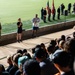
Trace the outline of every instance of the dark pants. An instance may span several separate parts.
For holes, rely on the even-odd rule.
[[[57,14],[57,19],[60,19],[60,13]]]
[[[64,15],[64,9],[61,10],[61,15]]]
[[[53,20],[55,20],[55,12],[53,15]]]
[[[44,15],[43,18],[44,23],[46,23],[46,15]]]
[[[48,21],[50,21],[51,14],[48,14]]]

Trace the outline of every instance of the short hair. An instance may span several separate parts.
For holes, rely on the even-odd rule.
[[[21,20],[21,18],[18,18],[18,20]]]
[[[75,56],[75,49],[74,51],[75,47],[75,39],[69,39],[71,40],[66,41],[64,45],[64,49],[69,52],[74,56]]]
[[[25,75],[40,75],[41,70],[39,64],[36,60],[31,59],[27,60],[24,64],[23,69],[23,73],[25,73]]]
[[[43,43],[39,44],[42,46],[40,47],[45,47],[45,44]]]
[[[31,55],[28,53],[24,53],[23,56],[27,56],[30,60],[31,59]]]
[[[71,66],[72,58],[70,54],[65,51],[61,51],[63,52],[59,52],[54,55],[53,63],[54,61],[54,63],[60,65],[58,66],[64,67]]]
[[[0,73],[5,71],[5,69],[3,65],[1,63],[0,65]]]
[[[22,53],[27,53],[27,49],[23,49]]]
[[[56,45],[56,40],[51,40],[50,43],[51,44],[54,46]]]
[[[51,43],[47,48],[47,51],[53,53],[54,51],[54,47]]]
[[[23,56],[19,53],[15,55],[14,55],[13,60],[18,66],[18,61],[19,57]]]
[[[38,14],[34,15],[37,17],[38,17]]]
[[[61,40],[64,40],[65,42],[65,35],[61,35]]]
[[[18,53],[22,54],[23,53],[22,50],[18,49],[17,52]]]
[[[42,58],[46,57],[46,55],[45,51],[41,48],[36,48],[35,51],[35,59],[37,57],[38,58]]]
[[[63,40],[62,39],[59,43],[59,47],[64,48],[64,45],[65,41]]]
[[[7,60],[11,61],[12,59],[11,55],[9,55],[8,57],[7,55]]]

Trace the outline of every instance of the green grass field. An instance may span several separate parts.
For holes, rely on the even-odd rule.
[[[31,21],[33,17],[34,17],[36,13],[39,14],[39,18],[40,16],[40,11],[42,7],[46,7],[47,0],[0,0],[0,21],[2,25],[2,34],[14,32],[16,32],[17,27],[16,23],[18,18],[22,18],[23,26],[24,24],[24,29],[28,29],[32,27]],[[54,0],[55,7],[57,10],[58,5],[59,7],[61,3],[65,3],[63,4],[66,6],[66,10],[67,8],[68,3],[72,3],[72,5],[75,1],[73,0]],[[50,7],[52,7],[52,0],[49,0]],[[40,25],[43,26],[45,25],[42,21]],[[60,21],[64,21],[64,17],[62,15],[62,20]],[[54,24],[55,23],[59,22],[58,21],[54,21]],[[46,23],[48,24],[52,24],[53,22],[51,23]],[[67,17],[70,18],[73,16],[71,16]],[[74,15],[73,17],[74,18]]]

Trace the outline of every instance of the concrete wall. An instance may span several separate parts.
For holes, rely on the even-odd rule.
[[[38,31],[38,35],[37,33],[38,36],[47,34],[55,32],[62,30],[68,29],[73,27],[75,25],[75,21],[70,21],[72,22],[65,22],[67,23],[63,22],[58,24],[54,24],[50,26],[41,27]],[[11,43],[16,42],[16,33],[12,33],[10,34],[2,35],[0,41],[0,46],[5,45]],[[28,31],[23,31],[23,39],[27,39],[32,38],[32,30],[26,30]]]

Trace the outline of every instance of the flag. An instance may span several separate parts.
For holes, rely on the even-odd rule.
[[[47,11],[49,7],[49,0],[47,2]]]
[[[52,5],[52,14],[54,14],[55,9],[54,4],[54,0],[53,0]]]

